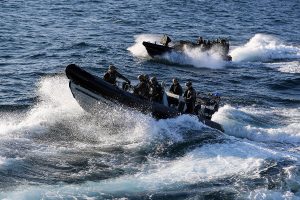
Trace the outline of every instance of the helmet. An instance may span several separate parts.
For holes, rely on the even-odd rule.
[[[192,86],[192,82],[191,81],[187,81],[189,82],[185,82],[187,83],[185,84],[187,87]]]
[[[138,80],[143,81],[145,77],[143,76],[145,75],[140,75],[136,78],[138,78]]]
[[[145,80],[149,81],[149,75],[145,74],[143,75]]]
[[[116,70],[116,67],[113,65],[109,65],[109,70]]]
[[[150,83],[157,82],[157,78],[154,76],[155,77],[151,77],[150,81],[152,82]]]

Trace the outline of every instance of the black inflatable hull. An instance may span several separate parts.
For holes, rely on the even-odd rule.
[[[151,42],[145,42],[145,40],[142,44],[144,45],[148,53],[151,57],[160,56],[164,54],[165,53],[170,52],[174,49],[173,48],[157,44],[149,43]]]
[[[82,108],[89,112],[93,112],[93,105],[100,101],[106,103],[114,103],[118,104],[122,106],[126,106],[137,110],[143,113],[147,114],[151,113],[154,118],[161,119],[172,118],[181,115],[175,108],[171,108],[159,103],[149,101],[149,100],[140,98],[133,94],[125,91],[107,82],[100,78],[89,73],[78,66],[74,64],[71,64],[66,67],[66,75],[70,81],[70,88],[72,93],[74,97],[78,102]],[[212,121],[199,118],[200,121],[211,127],[219,130],[223,132],[224,131],[221,125],[217,123]]]

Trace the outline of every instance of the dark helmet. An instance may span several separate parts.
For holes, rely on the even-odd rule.
[[[186,85],[188,87],[192,86],[192,83],[193,82],[190,81],[186,82],[185,86]]]
[[[173,80],[173,83],[178,83],[179,82],[177,78],[173,78],[172,82]]]
[[[138,78],[138,80],[143,81],[145,79],[144,75],[140,75],[136,78]]]
[[[157,82],[157,78],[154,76],[155,77],[151,77],[150,82],[152,83]]]
[[[114,71],[112,70],[116,70],[116,67],[113,65],[109,65],[109,70]]]
[[[145,80],[148,81],[149,81],[149,75],[145,74],[143,75]]]

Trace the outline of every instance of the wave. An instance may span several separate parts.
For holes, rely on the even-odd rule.
[[[224,105],[211,119],[222,124],[225,130],[226,134],[241,138],[246,138],[250,140],[256,141],[269,142],[281,142],[295,144],[300,144],[300,124],[298,123],[300,116],[299,108],[291,109],[270,108],[269,110],[264,109],[248,108],[235,108],[228,105]]]
[[[39,100],[28,112],[16,115],[0,115],[0,124],[1,130],[0,134],[3,135],[16,132],[34,132],[35,129],[38,132],[43,132],[47,126],[47,124],[52,124],[61,120],[67,117],[71,118],[79,114],[82,110],[77,103],[73,98],[67,86],[68,82],[66,78],[56,76],[54,77],[49,77],[43,78],[38,84],[37,95],[39,98]]]
[[[300,82],[300,78],[289,78],[291,79],[281,80],[282,81],[277,80],[276,83],[270,84],[269,84],[271,89],[274,90],[287,90],[294,89],[295,91],[299,91]]]
[[[246,197],[245,195],[245,199],[257,200],[268,199],[284,200],[289,199],[299,199],[299,195],[292,193],[294,192],[289,191],[283,192],[279,190],[275,190],[261,189],[257,189],[255,190],[250,192],[250,194]]]
[[[0,166],[4,164],[5,163],[7,159],[5,157],[1,157],[0,155]]]
[[[182,53],[174,52],[166,53],[160,58],[166,60],[171,63],[177,63],[183,65],[191,65],[195,67],[202,68],[206,68],[217,69],[222,68],[228,63],[224,61],[223,60],[219,54],[214,51],[202,52],[200,48],[190,48],[186,46],[185,46]],[[144,41],[155,43],[159,43],[161,36],[162,35],[143,34],[135,36],[135,44],[127,49],[128,50],[135,56],[139,57],[143,57],[150,58],[145,48],[142,44],[143,40]]]
[[[281,72],[288,73],[295,73],[300,74],[300,62],[298,61],[294,61],[296,62],[286,63],[280,66],[278,70]]]
[[[188,188],[195,184],[199,185],[207,183],[212,187],[214,180],[219,187],[223,184],[221,180],[225,179],[224,184],[228,184],[228,181],[234,181],[234,177],[239,177],[236,183],[241,183],[243,179],[251,178],[252,181],[256,179],[260,180],[262,175],[259,173],[266,169],[266,160],[274,160],[291,159],[291,157],[285,155],[256,145],[250,142],[229,141],[229,143],[219,144],[207,144],[188,153],[184,156],[174,160],[153,160],[148,164],[143,166],[140,172],[134,174],[93,182],[89,181],[82,184],[58,184],[60,185],[20,186],[16,191],[10,191],[0,194],[0,198],[15,199],[32,199],[64,197],[84,198],[89,196],[96,197],[128,197],[132,196],[136,197],[151,194],[155,194],[163,190],[165,195],[170,192],[175,191],[179,188]],[[232,188],[234,191],[234,185],[229,186],[225,185],[228,189]],[[286,172],[291,172],[287,168]]]
[[[276,69],[280,72],[285,73],[296,74],[300,74],[300,62],[298,61],[293,61],[291,62],[287,62],[271,63],[267,65],[267,66],[271,68]]]
[[[231,50],[230,54],[235,62],[248,61],[269,61],[279,59],[289,59],[300,58],[300,47],[297,47],[290,45],[285,44],[277,38],[273,36],[264,34],[255,34],[245,45],[237,47],[232,50]]]

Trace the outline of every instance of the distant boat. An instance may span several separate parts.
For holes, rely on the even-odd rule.
[[[199,41],[195,43],[188,41],[183,41],[175,42],[174,46],[170,46],[168,45],[171,40],[168,36],[164,36],[161,41],[160,44],[143,41],[143,43],[142,43],[145,47],[149,55],[149,56],[154,57],[162,56],[164,54],[173,52],[182,53],[184,49],[184,47],[196,48],[200,48],[201,51],[204,52],[211,50],[218,53],[222,58],[223,60],[228,61],[232,61],[232,56],[228,55],[229,51],[229,42],[224,39],[222,39],[215,41],[210,42],[203,40]]]

